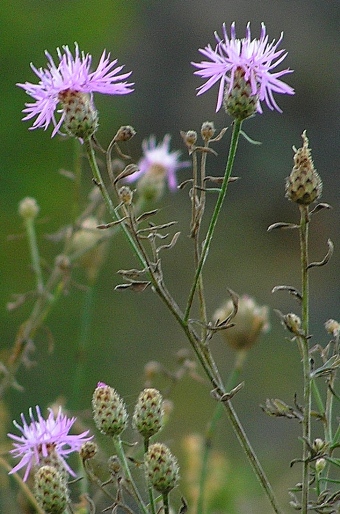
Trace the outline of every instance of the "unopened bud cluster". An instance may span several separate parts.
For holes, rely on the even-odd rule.
[[[146,439],[148,439],[155,434],[162,428],[164,415],[163,404],[163,400],[162,396],[158,390],[151,388],[145,388],[140,394],[137,401],[133,416],[133,427]]]
[[[103,434],[110,436],[117,436],[123,432],[127,425],[128,417],[124,402],[113,388],[103,383],[99,383],[93,394],[92,403],[94,420],[97,427]]]
[[[176,485],[179,479],[179,467],[176,458],[171,453],[168,447],[161,443],[155,443],[150,446],[145,456],[145,469],[147,478],[155,489],[160,493],[164,495],[169,493]]]
[[[309,142],[305,130],[302,135],[303,143],[303,147],[298,149],[294,148],[295,153],[294,158],[294,166],[290,175],[286,180],[286,197],[290,200],[299,204],[308,205],[319,199],[322,193],[322,182],[320,177],[314,167],[314,164],[311,155],[311,151],[308,145]]]
[[[70,501],[67,483],[55,467],[46,465],[39,468],[35,475],[34,495],[40,507],[44,510],[46,514],[63,514],[66,510],[67,506]]]
[[[226,112],[232,117],[240,121],[241,121],[255,114],[257,110],[258,102],[258,95],[254,95],[252,92],[252,87],[250,81],[245,79],[245,72],[242,67],[238,67],[235,72],[234,77],[234,82],[230,92],[226,89],[224,100],[224,107]]]

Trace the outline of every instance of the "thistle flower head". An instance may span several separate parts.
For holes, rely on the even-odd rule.
[[[232,23],[229,37],[224,23],[222,28],[223,39],[215,31],[215,37],[217,44],[214,49],[209,45],[198,51],[209,60],[198,63],[191,63],[198,69],[195,74],[207,80],[203,85],[198,88],[198,95],[203,94],[216,83],[220,82],[217,101],[216,112],[220,109],[224,98],[232,92],[236,82],[239,88],[239,79],[241,74],[246,86],[251,90],[245,92],[256,100],[256,111],[262,113],[261,101],[265,102],[269,109],[281,111],[274,98],[273,93],[294,94],[294,90],[288,85],[281,81],[280,77],[293,71],[288,69],[277,72],[271,71],[283,61],[287,54],[284,50],[277,50],[283,38],[283,33],[277,42],[274,40],[269,44],[265,26],[262,22],[260,38],[251,40],[250,24],[247,25],[245,39],[236,39],[235,23]]]
[[[123,401],[115,390],[115,389],[101,382],[99,382],[93,394],[92,400],[93,412],[93,419],[98,429],[104,434],[110,436],[119,436],[127,426],[128,416],[125,405]]]
[[[143,187],[157,183],[159,183],[163,186],[166,179],[170,190],[176,190],[177,184],[176,172],[180,169],[190,165],[189,161],[183,162],[179,162],[180,151],[170,151],[170,144],[171,136],[168,134],[164,136],[162,143],[161,141],[157,146],[155,136],[150,136],[150,138],[144,140],[142,145],[143,151],[143,156],[138,164],[139,171],[126,178],[128,183],[143,178]]]
[[[155,489],[162,494],[168,494],[176,485],[179,479],[179,467],[176,459],[172,454],[167,446],[161,443],[156,443],[151,445],[150,445],[145,457],[145,467],[147,478]]]
[[[297,149],[293,146],[294,154],[294,166],[289,176],[286,180],[286,197],[290,200],[299,204],[308,205],[319,199],[322,193],[322,181],[314,166],[309,145],[309,141],[306,134],[306,130],[302,133],[303,145],[301,148]]]
[[[163,398],[159,391],[153,388],[145,388],[140,394],[134,410],[133,419],[133,425],[144,438],[147,439],[154,435],[162,428],[164,415],[163,402]]]
[[[81,110],[82,122],[87,124],[95,130],[97,122],[96,113],[93,106],[92,96],[95,91],[103,94],[118,95],[127,94],[133,91],[133,84],[124,81],[130,76],[131,72],[120,74],[123,66],[116,66],[117,60],[110,61],[110,54],[104,50],[97,67],[94,71],[90,71],[92,63],[92,55],[80,51],[77,43],[75,43],[75,55],[72,54],[68,46],[63,46],[62,49],[57,48],[57,55],[58,59],[56,63],[51,55],[46,50],[47,68],[37,68],[31,63],[31,68],[40,80],[38,84],[28,82],[16,84],[22,88],[33,98],[34,102],[25,104],[23,120],[29,120],[36,117],[31,129],[42,128],[47,129],[51,122],[54,127],[51,137],[60,132],[60,128],[70,111],[72,116]],[[73,134],[77,137],[83,137],[88,134]],[[57,113],[61,114],[59,120],[55,117]],[[62,109],[58,111],[58,104],[62,105]]]
[[[70,501],[67,483],[59,472],[52,466],[46,466],[41,467],[35,474],[35,478],[34,495],[40,507],[48,514],[63,514]]]
[[[70,475],[76,476],[74,472],[67,464],[65,460],[71,452],[78,451],[84,442],[89,441],[93,437],[87,437],[89,430],[77,435],[70,435],[69,432],[76,420],[76,417],[69,418],[62,412],[60,407],[56,416],[50,408],[48,418],[44,419],[41,414],[40,408],[36,405],[36,414],[37,420],[35,420],[32,409],[29,410],[30,423],[28,424],[23,414],[21,413],[22,427],[15,421],[12,423],[18,428],[22,435],[18,436],[10,433],[8,435],[14,442],[13,444],[14,448],[9,452],[15,457],[21,457],[20,461],[10,472],[10,474],[15,473],[22,468],[26,467],[23,480],[26,481],[32,467],[38,466],[52,453],[57,455],[65,468]]]

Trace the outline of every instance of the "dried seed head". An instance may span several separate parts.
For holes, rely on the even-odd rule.
[[[186,132],[182,131],[181,134],[183,139],[185,143],[189,148],[193,146],[197,141],[197,132],[193,130],[190,130]]]
[[[18,212],[21,217],[25,220],[33,219],[37,216],[39,211],[39,207],[36,200],[30,197],[26,197],[20,201],[18,208]]]
[[[306,130],[302,133],[303,144],[302,148],[297,149],[293,147],[295,153],[294,158],[294,166],[290,175],[286,180],[286,197],[290,200],[299,204],[308,205],[319,199],[322,193],[322,182],[319,175],[315,169],[311,155],[311,150],[308,146],[308,139],[306,135]]]
[[[121,126],[117,132],[114,138],[115,141],[118,142],[124,141],[128,141],[133,137],[135,136],[136,132],[132,126]]]
[[[215,133],[215,129],[214,124],[215,123],[206,121],[206,122],[203,123],[201,129],[201,133],[202,139],[206,142],[210,140],[214,135]]]
[[[116,391],[112,388],[105,384],[100,382],[94,392],[92,400],[93,412],[93,418],[98,429],[104,434],[110,436],[117,436],[123,432],[127,425],[128,415],[124,403]]]
[[[131,205],[133,197],[133,193],[131,189],[127,186],[123,186],[119,189],[118,194],[119,198],[121,202],[125,205]]]
[[[232,117],[241,121],[255,114],[258,106],[258,95],[252,94],[252,88],[250,80],[245,80],[245,71],[242,67],[238,67],[235,72],[233,86],[229,93],[227,87],[223,102],[225,111]]]
[[[146,439],[148,439],[155,434],[162,428],[164,415],[163,404],[163,400],[162,396],[158,390],[153,388],[146,388],[139,395],[135,408],[133,416],[133,427]]]
[[[176,485],[179,479],[179,467],[176,458],[171,453],[168,447],[161,443],[155,443],[150,446],[145,456],[145,467],[147,478],[158,492],[164,495],[169,493]]]
[[[88,138],[95,133],[98,127],[98,113],[94,106],[90,95],[88,94],[68,89],[59,93],[58,98],[62,105],[65,114],[64,121],[64,127],[67,133],[71,136],[79,138],[82,140]]]
[[[80,456],[83,462],[94,457],[98,451],[98,447],[96,443],[93,441],[87,441],[87,442],[83,444],[80,450]]]
[[[267,306],[259,306],[254,299],[246,295],[242,295],[238,301],[238,309],[236,315],[233,319],[234,326],[221,332],[228,344],[235,349],[239,350],[244,349],[249,349],[255,342],[258,338],[260,334],[269,330],[269,315]],[[218,309],[214,312],[213,319],[221,321],[225,319],[232,313],[234,308],[233,302],[231,299],[226,302]]]
[[[289,331],[296,335],[301,335],[301,321],[300,317],[293,313],[289,313],[283,316],[283,321],[285,325]]]
[[[121,468],[120,462],[118,457],[115,455],[111,456],[110,456],[108,460],[108,468],[110,472],[112,475],[116,475],[120,472]]]
[[[325,322],[325,327],[326,331],[334,337],[338,337],[340,333],[340,323],[333,319],[330,319]]]
[[[45,465],[38,470],[35,475],[34,495],[41,508],[48,514],[63,514],[66,510],[67,506],[70,501],[67,483],[57,469],[52,466]]]

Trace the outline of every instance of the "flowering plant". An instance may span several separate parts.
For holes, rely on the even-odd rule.
[[[137,260],[137,267],[120,270],[121,283],[116,286],[117,291],[129,290],[140,293],[150,289],[159,297],[181,330],[194,356],[180,351],[177,370],[173,374],[161,363],[153,361],[145,366],[145,385],[136,402],[130,427],[128,408],[116,389],[99,380],[92,396],[93,428],[109,439],[115,451],[103,466],[99,445],[87,429],[69,434],[77,419],[50,409],[46,420],[36,406],[36,420],[30,408],[28,424],[22,413],[22,425],[13,422],[22,435],[7,434],[14,443],[9,455],[20,460],[8,473],[19,477],[24,467],[23,482],[34,480],[33,493],[17,478],[28,500],[38,512],[57,514],[103,511],[151,514],[172,512],[172,501],[181,514],[190,509],[198,514],[214,511],[209,463],[211,437],[222,414],[226,415],[263,491],[267,508],[278,514],[283,512],[275,492],[235,410],[234,398],[245,385],[239,379],[249,350],[269,327],[268,306],[260,306],[248,295],[239,295],[229,288],[227,300],[209,316],[203,273],[229,185],[237,179],[232,172],[244,121],[262,112],[261,101],[271,110],[281,111],[273,96],[277,94],[294,95],[294,89],[280,79],[292,70],[273,71],[288,55],[278,48],[283,38],[270,43],[263,23],[259,39],[252,39],[248,23],[245,39],[237,39],[234,22],[229,36],[225,25],[214,49],[209,45],[199,51],[209,61],[194,64],[195,74],[207,80],[198,90],[199,96],[219,81],[216,111],[223,107],[232,118],[230,143],[225,170],[222,176],[207,175],[207,160],[215,154],[214,145],[226,135],[227,127],[216,134],[214,123],[207,121],[201,125],[201,143],[195,130],[181,131],[183,143],[191,160],[192,176],[178,185],[177,172],[190,164],[180,160],[180,151],[170,151],[170,134],[157,144],[154,135],[142,143],[143,156],[135,162],[125,151],[125,146],[137,134],[131,125],[119,127],[105,150],[97,140],[98,114],[93,101],[93,92],[119,96],[132,93],[134,84],[126,82],[132,72],[120,74],[123,68],[104,51],[95,71],[91,71],[92,57],[80,51],[76,43],[74,56],[67,46],[57,50],[57,63],[47,51],[47,69],[32,67],[40,83],[18,83],[32,98],[34,103],[26,103],[24,120],[35,118],[32,129],[53,127],[52,136],[65,133],[79,141],[90,165],[94,187],[84,208],[74,222],[51,237],[64,244],[46,281],[35,230],[39,207],[35,199],[28,197],[20,201],[19,210],[26,230],[36,282],[36,299],[30,316],[20,328],[10,358],[2,365],[1,394],[17,384],[18,370],[26,361],[30,343],[60,296],[72,282],[73,265],[85,267],[90,287],[95,281],[104,258],[106,243],[120,232]],[[276,286],[273,291],[288,291],[300,304],[300,314],[276,312],[300,352],[303,382],[303,406],[295,398],[292,406],[279,399],[267,399],[262,407],[269,416],[298,420],[302,428],[302,455],[292,463],[301,463],[301,481],[290,490],[290,506],[306,514],[311,511],[326,513],[336,512],[340,505],[340,494],[331,475],[332,468],[340,464],[333,451],[340,445],[340,426],[335,429],[333,406],[338,397],[335,391],[337,371],[340,365],[339,348],[339,322],[329,319],[325,327],[332,340],[324,347],[310,345],[309,312],[309,269],[328,263],[333,251],[333,244],[329,239],[327,255],[320,261],[310,263],[308,231],[312,216],[330,206],[319,202],[322,191],[321,178],[315,169],[305,130],[302,147],[294,150],[294,167],[286,182],[286,197],[299,208],[300,223],[277,222],[269,227],[269,231],[289,228],[298,231],[300,239],[301,289],[290,286]],[[186,495],[176,494],[181,486],[179,462],[168,446],[158,441],[172,411],[165,397],[172,386],[160,391],[153,386],[160,374],[173,385],[185,375],[196,381],[208,380],[216,406],[207,430],[207,445],[194,438],[188,438],[187,453],[195,454],[197,487],[194,494],[188,485]],[[172,233],[175,221],[159,222],[157,204],[162,198],[167,183],[172,193],[189,185],[190,215],[190,237],[193,248],[192,279],[183,309],[170,291],[163,266],[164,253],[174,250],[181,232]],[[210,344],[219,332],[236,354],[234,369],[225,381]],[[78,505],[74,502],[68,475],[79,476],[65,461],[74,452],[78,453],[86,476]],[[88,377],[80,359],[74,370],[74,401]],[[313,416],[322,423],[323,436],[313,437]],[[217,195],[210,217],[206,208],[209,193]],[[24,295],[10,305],[13,310],[31,295]],[[318,385],[320,379],[326,381],[325,400]],[[133,440],[128,451],[122,437],[123,433]],[[79,418],[78,427],[91,422]]]

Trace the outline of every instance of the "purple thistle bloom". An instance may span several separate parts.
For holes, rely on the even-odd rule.
[[[21,457],[20,462],[11,470],[9,474],[15,473],[21,468],[26,467],[23,479],[25,482],[32,468],[39,465],[40,461],[48,456],[52,448],[58,455],[65,468],[71,476],[76,476],[73,470],[69,467],[64,459],[71,453],[79,450],[84,442],[91,440],[93,436],[86,437],[89,432],[88,430],[78,435],[69,435],[70,430],[76,420],[76,417],[69,418],[62,412],[60,407],[55,418],[53,411],[49,408],[49,414],[46,420],[41,415],[40,408],[36,405],[37,422],[34,418],[32,408],[29,409],[29,415],[31,423],[27,424],[25,417],[21,413],[22,427],[15,421],[13,421],[14,425],[19,429],[22,434],[21,436],[14,435],[9,433],[8,436],[15,441],[13,444],[14,448],[9,452],[15,457]]]
[[[245,73],[244,78],[250,84],[253,96],[258,95],[257,112],[262,113],[260,101],[264,101],[271,110],[282,112],[273,97],[273,93],[294,94],[293,88],[283,82],[278,78],[294,70],[287,69],[273,73],[272,71],[285,59],[287,52],[277,49],[283,38],[283,32],[277,42],[273,41],[269,44],[265,26],[262,22],[260,38],[251,40],[250,23],[247,24],[246,37],[242,39],[236,39],[235,22],[231,26],[231,36],[229,40],[225,24],[223,24],[223,40],[215,33],[217,44],[214,50],[210,44],[198,51],[210,60],[199,63],[191,62],[198,70],[193,73],[209,80],[199,87],[197,95],[203,94],[217,82],[220,81],[217,103],[216,112],[221,108],[225,92],[229,94],[233,87],[235,74],[238,69],[242,69]]]
[[[142,146],[144,154],[138,164],[139,171],[127,178],[128,182],[134,182],[149,171],[152,172],[153,169],[163,170],[164,175],[167,179],[168,185],[170,190],[176,190],[177,184],[176,172],[179,169],[190,166],[190,161],[181,162],[179,161],[180,151],[176,151],[170,152],[170,143],[171,137],[168,133],[164,137],[162,142],[157,145],[155,136],[151,136],[143,141]]]
[[[117,59],[110,62],[110,54],[104,50],[96,70],[91,73],[92,55],[80,53],[78,46],[75,42],[75,58],[67,46],[62,46],[63,52],[57,47],[58,61],[57,65],[50,54],[45,50],[45,54],[48,60],[47,68],[36,68],[31,62],[31,68],[40,80],[38,84],[33,84],[29,82],[16,84],[27,92],[35,101],[34,103],[25,103],[26,107],[22,112],[27,114],[22,120],[28,120],[37,116],[30,130],[42,127],[46,130],[51,122],[54,126],[52,137],[58,132],[65,118],[65,111],[56,109],[66,92],[91,94],[91,99],[94,91],[104,94],[119,95],[131,93],[133,84],[123,81],[130,76],[132,72],[118,75],[124,66],[115,67]],[[58,122],[55,115],[56,111],[62,114]]]

